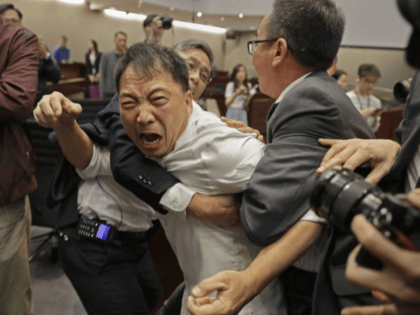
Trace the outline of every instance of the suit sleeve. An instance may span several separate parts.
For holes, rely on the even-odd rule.
[[[10,47],[8,52],[9,60],[7,67],[0,75],[0,121],[11,120],[24,123],[32,111],[34,102],[36,96],[38,80],[38,69],[39,61],[38,42],[37,37],[22,27],[16,34]],[[5,46],[2,51],[8,48]],[[7,51],[2,52],[7,54]]]
[[[307,213],[310,208],[309,201],[316,176],[315,172],[328,148],[318,145],[318,138],[345,138],[343,134],[337,134],[337,130],[344,130],[339,111],[326,94],[316,101],[312,91],[307,90],[307,95],[297,99],[282,100],[281,107],[277,106],[270,119],[270,127],[273,137],[271,142],[266,147],[263,158],[259,162],[244,192],[240,209],[241,221],[248,236],[253,243],[261,246],[265,246],[279,239],[284,233]]]

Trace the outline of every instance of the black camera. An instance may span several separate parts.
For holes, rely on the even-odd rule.
[[[160,18],[161,22],[162,20],[162,25],[163,29],[168,30],[166,29],[171,29],[172,27],[172,23],[173,19],[168,15],[165,15]]]
[[[394,85],[393,92],[394,96],[396,100],[402,103],[405,103],[409,94],[409,92],[411,81],[411,77],[410,79],[398,82]]]
[[[409,206],[404,195],[393,195],[388,193],[384,193],[379,187],[366,182],[362,176],[347,169],[341,166],[337,166],[329,170],[318,176],[311,197],[311,208],[319,215],[325,218],[332,225],[344,232],[350,232],[350,225],[352,220],[355,215],[360,214],[364,215],[383,235],[405,248],[413,250],[420,248],[420,211]]]

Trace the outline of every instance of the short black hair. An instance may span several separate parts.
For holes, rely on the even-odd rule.
[[[347,73],[343,70],[336,70],[336,72],[331,76],[336,80],[337,80],[343,75],[347,75]]]
[[[149,26],[158,15],[156,14],[150,14],[150,16],[149,14],[143,22],[143,27],[145,27]]]
[[[361,78],[369,75],[374,76],[378,78],[381,76],[380,72],[377,66],[373,64],[363,64],[359,66],[358,72],[358,76]]]
[[[130,66],[141,74],[147,76],[148,78],[152,78],[154,74],[162,70],[167,71],[182,88],[185,93],[189,88],[189,73],[187,65],[183,58],[173,49],[150,43],[139,42],[133,45],[129,48],[124,56],[119,59],[115,68],[115,83],[119,94],[120,88],[120,80],[123,73]]]
[[[334,58],[337,54],[343,36],[345,24],[344,16],[332,1],[328,0],[275,0],[272,14],[267,24],[267,39],[273,39],[284,38],[287,42],[292,54],[299,63],[305,66],[317,69],[327,69],[332,65]]]
[[[213,63],[214,57],[211,49],[209,45],[206,43],[202,41],[191,38],[182,41],[174,47],[176,49],[185,52],[194,49],[199,49],[203,51],[207,56],[209,58],[210,64],[211,66]]]
[[[3,4],[1,5],[0,6],[0,14],[4,13],[6,10],[11,9],[15,11],[18,15],[20,20],[22,20],[23,16],[21,12],[17,9],[15,8],[13,4]]]
[[[127,37],[127,34],[126,33],[122,31],[119,31],[115,33],[114,38],[115,39],[119,34],[123,35]]]

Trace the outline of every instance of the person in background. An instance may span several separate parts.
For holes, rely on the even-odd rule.
[[[246,69],[244,65],[240,64],[235,66],[231,75],[231,82],[227,83],[225,94],[225,103],[228,108],[226,115],[227,118],[236,120],[241,121],[248,125],[246,108],[247,102],[252,94],[256,94],[251,92],[251,84],[252,83],[248,82]]]
[[[369,93],[372,89],[381,75],[379,69],[373,64],[361,64],[358,70],[358,74],[356,78],[356,87],[352,90],[346,93],[351,100],[355,106],[366,120],[372,131],[375,132],[379,129],[380,125],[381,105],[381,101]]]
[[[100,94],[101,98],[112,98],[116,93],[116,88],[114,78],[114,68],[117,60],[123,56],[127,49],[127,34],[119,30],[114,36],[115,49],[107,52],[103,53],[100,59],[99,66],[99,80]]]
[[[52,59],[47,47],[43,43],[42,36],[38,37],[39,56],[38,79],[38,83],[37,94],[35,100],[35,105],[41,99],[43,95],[47,94],[48,92],[47,82],[49,81],[55,83],[59,81],[61,77],[61,73],[60,69],[53,59]],[[11,4],[5,4],[0,7],[0,17],[1,17],[19,26],[22,26],[22,22],[23,14]]]
[[[101,54],[98,50],[98,46],[96,41],[94,40],[90,40],[88,44],[88,51],[85,56],[86,73],[87,73],[89,84],[97,84],[99,80],[99,66],[101,55]]]
[[[164,33],[163,24],[160,16],[159,16],[155,14],[152,14],[147,16],[143,23],[143,28],[146,38],[143,42],[150,43],[154,43],[159,44],[162,37]]]
[[[347,88],[348,76],[346,72],[342,70],[337,70],[332,76],[343,89],[345,92]]]
[[[25,122],[32,111],[37,89],[37,84],[39,53],[37,37],[26,29],[13,24],[2,16],[18,11],[10,4],[0,5],[0,72],[0,238],[0,315],[33,315],[33,300],[30,280],[29,255],[31,216],[28,194],[36,188],[34,149]]]
[[[53,58],[59,63],[68,63],[70,58],[70,49],[67,45],[68,40],[66,36],[61,36],[59,44],[55,47],[53,54]]]

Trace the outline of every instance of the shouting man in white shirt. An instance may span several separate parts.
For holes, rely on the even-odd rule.
[[[228,127],[213,114],[204,112],[197,104],[193,104],[193,96],[189,88],[188,67],[176,52],[167,48],[139,43],[130,48],[117,67],[116,72],[116,81],[118,85],[121,116],[125,128],[130,138],[146,156],[156,161],[174,174],[188,189],[207,195],[226,193],[239,193],[250,177],[257,163],[263,154],[264,145],[256,139],[254,135],[246,135]],[[259,252],[260,248],[251,244],[241,227],[222,228],[206,220],[189,215],[183,208],[182,211],[173,211],[165,215],[158,215],[175,251],[185,278],[186,286],[181,314],[188,314],[187,306],[187,297],[195,285],[205,278],[224,270],[241,270],[247,267]],[[67,142],[71,135],[81,134],[80,142],[87,144],[87,153],[92,145],[74,121],[81,109],[70,102],[46,102],[37,107],[35,116],[45,126],[53,127],[60,132],[66,129]],[[282,289],[279,281],[275,280],[259,295],[243,308],[241,314],[253,313],[264,314],[285,314],[285,307],[282,298]],[[81,148],[77,151],[79,160]]]

